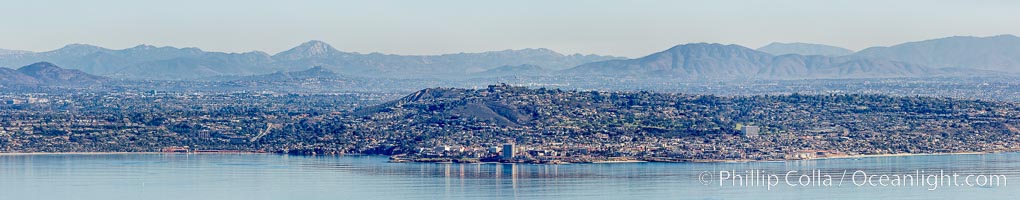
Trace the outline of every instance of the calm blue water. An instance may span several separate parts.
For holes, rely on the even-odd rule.
[[[648,163],[541,165],[388,163],[385,156],[311,157],[262,154],[133,154],[111,155],[0,155],[0,200],[67,199],[103,200],[116,199],[411,199],[834,199],[1016,199],[1020,191],[1020,155],[1016,153],[997,154],[920,156],[749,163]],[[915,170],[939,170],[964,174],[1003,175],[1007,177],[1006,186],[942,186],[932,191],[926,186],[855,187],[847,177],[840,186],[789,186],[784,180],[773,188],[733,186],[730,181],[720,185],[720,170],[738,173],[755,170],[776,174],[782,180],[790,169],[804,172],[818,170],[825,174],[840,175],[845,171],[861,170],[870,174],[915,174]]]

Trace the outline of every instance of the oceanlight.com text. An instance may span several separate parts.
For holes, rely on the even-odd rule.
[[[771,190],[777,187],[894,187],[923,188],[932,191],[948,187],[1003,187],[1007,185],[1007,176],[998,174],[965,173],[953,172],[948,172],[944,170],[915,170],[904,173],[876,172],[872,173],[864,170],[849,170],[837,171],[807,170],[794,170],[778,172],[765,170],[737,170],[705,171],[698,174],[698,180],[704,185],[715,185],[723,187],[759,187]]]

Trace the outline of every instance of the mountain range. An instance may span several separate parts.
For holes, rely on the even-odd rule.
[[[1020,38],[1010,35],[1002,35],[987,37],[952,37],[900,44],[889,47],[872,47],[853,54],[838,56],[810,55],[823,53],[819,50],[803,50],[795,53],[791,45],[770,45],[757,50],[750,49],[742,46],[704,43],[684,44],[640,58],[604,61],[585,64],[563,71],[568,74],[580,75],[633,76],[650,76],[695,79],[805,79],[828,78],[881,78],[904,77],[958,76],[1016,74],[1020,72]],[[799,44],[794,46],[822,49],[832,49],[821,45]],[[770,53],[759,51],[762,49],[780,53]]]
[[[758,49],[751,49],[743,46],[708,43],[694,43],[678,45],[666,50],[635,59],[610,56],[573,54],[566,55],[544,48],[433,55],[402,55],[375,53],[365,54],[341,51],[324,42],[313,40],[273,55],[257,51],[239,53],[207,52],[197,48],[159,47],[148,45],[141,45],[127,49],[115,50],[85,44],[72,44],[53,51],[0,54],[0,66],[19,66],[44,61],[98,75],[130,79],[207,79],[211,77],[264,75],[276,72],[305,70],[309,66],[317,66],[340,75],[356,77],[457,79],[475,77],[518,76],[613,76],[658,77],[689,79],[785,79],[959,76],[1020,73],[1020,39],[1012,34],[987,37],[950,37],[902,44],[886,47],[871,47],[855,53],[847,49],[825,45],[801,43],[773,43]]]
[[[887,58],[937,68],[955,68],[989,70],[1004,72],[1020,72],[1020,37],[1009,35],[999,35],[988,37],[980,37],[960,36],[906,43],[887,47],[874,47],[865,49],[853,55],[865,57]]]
[[[403,77],[407,78],[432,77],[458,77],[473,73],[481,72],[507,65],[534,65],[556,70],[564,69],[585,63],[605,60],[620,59],[621,57],[576,54],[565,55],[545,48],[495,51],[476,53],[465,53],[434,55],[399,55],[375,53],[367,54],[352,53],[339,51],[322,41],[310,41],[292,49],[277,54],[272,57],[278,66],[321,66],[344,74],[355,75],[379,75],[387,77]]]
[[[667,50],[636,59],[603,61],[586,64],[564,71],[569,74],[580,75],[653,76],[692,79],[793,79],[816,78],[868,78],[891,77],[911,77],[944,74],[944,71],[914,64],[877,58],[831,57],[821,56],[807,56],[795,54],[775,55],[750,49],[742,46],[704,43],[695,43],[676,46]]]
[[[79,70],[68,69],[64,69],[53,64],[45,62],[40,62],[21,67],[16,70],[8,68],[0,68],[0,85],[20,85],[24,86],[47,85],[84,85],[101,83],[108,80],[108,78],[93,75],[85,73]]]
[[[489,52],[415,56],[374,53],[366,54],[339,51],[325,42],[313,40],[274,55],[256,51],[240,53],[207,52],[197,48],[158,47],[148,45],[141,45],[127,49],[115,50],[85,44],[72,44],[56,50],[44,52],[0,55],[0,66],[17,66],[44,61],[94,74],[120,78],[141,79],[191,79],[235,75],[253,75],[271,73],[277,71],[293,71],[309,66],[321,66],[347,75],[389,77],[454,77],[479,72],[506,65],[521,65],[525,64],[541,66],[553,69],[563,69],[590,62],[622,58],[620,57],[575,54],[565,55],[546,49],[529,49],[494,51]]]

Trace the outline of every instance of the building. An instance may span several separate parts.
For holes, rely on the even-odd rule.
[[[760,129],[758,126],[753,126],[749,125],[747,126],[743,126],[741,130],[742,134],[746,137],[756,137],[759,135]]]
[[[31,104],[42,103],[48,103],[49,101],[49,99],[44,98],[40,98],[28,97],[27,99],[27,103]]]
[[[511,143],[508,143],[503,145],[502,154],[502,159],[507,160],[509,160],[513,158],[516,154],[516,150],[515,145]]]
[[[9,100],[5,100],[4,103],[10,105],[15,105],[24,103],[24,101],[19,99],[7,99]]]
[[[452,149],[450,148],[452,147],[444,145],[442,146],[438,146],[434,148],[434,151],[437,152],[448,152]]]

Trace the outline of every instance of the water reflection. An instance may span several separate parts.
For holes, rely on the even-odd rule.
[[[942,170],[965,173],[987,173],[1004,174],[1013,180],[1020,175],[1020,153],[1001,154],[888,157],[777,162],[731,163],[643,163],[546,165],[481,163],[477,164],[388,163],[386,158],[377,156],[315,157],[262,154],[199,154],[35,155],[0,155],[0,199],[335,199],[340,197],[352,199],[471,199],[486,198],[537,199],[739,199],[752,196],[758,199],[868,198],[921,199],[1002,199],[1018,191],[1013,187],[958,187],[929,191],[922,188],[785,187],[769,189],[758,187],[720,187],[717,182],[706,186],[698,180],[699,174],[705,172],[757,170],[779,173],[791,170],[816,170],[822,173],[835,174],[848,170],[865,170],[871,173],[903,173],[915,170]]]

